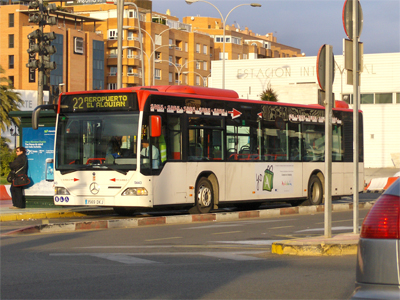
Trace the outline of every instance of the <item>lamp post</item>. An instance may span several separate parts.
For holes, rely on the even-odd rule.
[[[17,135],[18,137],[19,135],[17,131],[17,127],[15,125],[15,129],[11,128],[10,127],[10,132],[11,136],[14,136],[14,148],[18,147],[17,146],[16,139]]]
[[[117,40],[118,55],[117,60],[117,89],[123,88],[122,87],[122,40],[124,12],[124,5],[133,5],[136,9],[138,22],[139,32],[139,36],[141,48],[141,53],[142,75],[143,79],[144,77],[143,55],[142,34],[140,28],[140,17],[138,8],[136,4],[132,2],[128,2],[124,3],[124,0],[116,0],[113,2],[117,2],[117,29],[118,33]]]
[[[186,74],[184,75],[191,73],[193,73],[197,75],[202,79],[203,83],[203,88],[205,85],[205,80],[203,76],[199,73],[194,71],[184,71],[186,72],[182,72],[182,74]]]
[[[203,2],[209,4],[215,8],[217,10],[221,17],[221,19],[223,23],[223,45],[222,66],[222,87],[224,90],[225,86],[225,43],[226,27],[226,23],[227,19],[232,11],[239,7],[244,6],[261,7],[261,4],[255,3],[240,4],[231,9],[224,19],[224,17],[223,16],[219,9],[213,4],[207,1],[203,0],[185,0],[186,4],[191,4],[197,2]]]
[[[151,58],[155,53],[157,50],[163,47],[174,47],[177,45],[173,44],[169,44],[167,45],[163,45],[154,49],[150,55],[143,51],[141,52],[143,53],[147,56],[148,60],[148,63],[150,69]],[[151,73],[149,69],[148,76],[148,85],[155,85],[154,72],[155,74],[155,60],[153,60],[153,83],[151,83]],[[138,48],[134,46],[130,46],[132,47],[125,47],[127,48]],[[124,50],[126,48],[124,47],[123,47]]]
[[[191,60],[186,62],[180,66],[180,69],[175,63],[165,60],[157,60],[157,62],[168,62],[168,63],[173,65],[176,69],[178,74],[178,78],[179,84],[179,86],[181,81],[179,79],[182,73],[183,74],[186,72],[182,72],[183,68],[185,68],[186,65],[191,62],[203,62],[203,60]]]

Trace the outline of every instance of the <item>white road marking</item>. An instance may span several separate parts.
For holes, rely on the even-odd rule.
[[[352,230],[353,228],[353,226],[339,226],[337,227],[332,227],[332,231],[347,230]],[[296,233],[303,232],[321,231],[324,231],[324,228],[313,228],[311,229],[307,229],[296,231],[295,231]]]
[[[211,242],[214,243],[233,244],[251,245],[272,245],[272,243],[279,241],[281,240],[256,240],[252,241],[246,240],[242,240],[244,241],[221,241]]]
[[[51,253],[50,256],[91,256],[122,263],[127,264],[150,264],[157,263],[159,262],[139,258],[123,253]]]
[[[279,220],[268,220],[260,221],[256,220],[252,221],[243,221],[232,223],[227,222],[214,224],[210,225],[199,226],[187,228],[182,228],[181,230],[203,229],[215,228],[230,227],[240,226],[257,224],[262,223],[266,223],[283,222],[294,221],[297,219],[283,219]]]
[[[212,257],[220,259],[225,259],[237,261],[246,261],[263,260],[263,258],[258,258],[251,255],[253,255],[268,252],[270,251],[241,251],[239,252],[186,252],[164,253],[134,253],[130,254],[124,253],[50,253],[50,256],[90,256],[108,260],[125,264],[154,264],[161,263],[156,261],[140,258],[136,256],[150,256],[154,257],[163,256],[203,256]]]

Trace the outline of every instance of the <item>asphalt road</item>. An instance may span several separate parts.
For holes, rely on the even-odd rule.
[[[7,232],[30,226],[39,225],[43,222],[48,222],[51,224],[79,221],[123,219],[128,219],[133,217],[126,217],[120,216],[114,213],[110,213],[109,215],[92,215],[83,217],[52,219],[45,220],[37,219],[29,219],[21,221],[1,222],[0,230],[0,234],[3,234]],[[188,210],[174,211],[151,211],[147,212],[139,213],[133,216],[138,218],[148,216],[163,216],[188,214]],[[375,200],[382,194],[378,193],[359,193],[359,202],[366,202]],[[260,207],[260,209],[269,209],[285,207],[291,207],[291,205],[283,202],[281,203],[273,203],[267,204],[267,203]],[[334,204],[341,203],[353,203],[353,196],[346,196],[341,198],[343,199],[333,201]],[[238,209],[234,207],[221,209],[215,212],[237,211]]]
[[[356,255],[337,257],[311,257],[281,256],[270,253],[272,241],[318,235],[323,235],[324,213],[312,215],[281,216],[276,218],[247,220],[231,222],[192,223],[188,224],[139,227],[135,228],[86,231],[60,234],[44,234],[1,237],[1,299],[344,299],[349,298],[354,288]],[[352,211],[333,212],[332,233],[352,232]],[[360,223],[368,211],[360,209]]]

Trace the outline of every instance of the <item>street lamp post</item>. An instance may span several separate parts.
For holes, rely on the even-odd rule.
[[[117,33],[118,31],[117,42],[118,53],[117,62],[117,89],[123,88],[122,87],[122,37],[123,33],[124,5],[131,5],[135,7],[137,14],[138,23],[139,31],[139,35],[141,50],[142,77],[144,80],[143,50],[142,37],[140,21],[140,16],[138,8],[136,4],[132,2],[128,2],[124,3],[124,0],[115,0],[117,3]]]
[[[207,1],[203,0],[185,0],[186,4],[191,4],[197,2],[203,2],[209,4],[215,8],[217,10],[221,17],[221,19],[223,23],[223,43],[222,64],[222,87],[224,90],[225,86],[225,43],[226,27],[226,23],[227,19],[232,11],[239,7],[244,6],[261,7],[261,4],[255,3],[240,4],[231,9],[224,19],[224,17],[223,16],[219,9],[213,4]]]
[[[202,60],[192,60],[185,62],[182,66],[181,64],[180,69],[175,63],[165,60],[157,60],[157,62],[168,62],[168,63],[173,65],[176,68],[178,75],[179,86],[181,81],[179,79],[181,75],[181,74],[185,74],[185,72],[182,72],[183,68],[185,68],[186,65],[191,62],[202,62]],[[186,74],[188,73],[187,71]]]
[[[17,127],[15,125],[15,129],[11,128],[10,127],[10,132],[11,136],[14,136],[14,148],[18,147],[17,146],[16,139],[17,135],[18,137],[19,135],[17,131]]]
[[[191,73],[193,73],[197,75],[201,78],[203,82],[203,86],[205,86],[205,80],[203,76],[199,73],[194,71],[184,71],[186,72],[182,72],[182,74],[186,74],[184,75]]]

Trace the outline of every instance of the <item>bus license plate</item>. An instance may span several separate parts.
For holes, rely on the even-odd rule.
[[[104,199],[85,199],[85,205],[103,205],[104,203]]]

